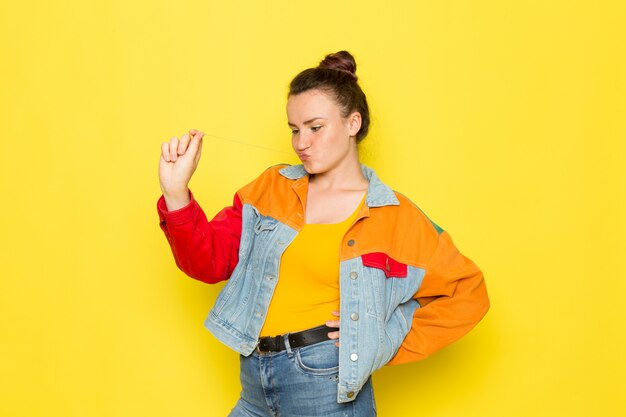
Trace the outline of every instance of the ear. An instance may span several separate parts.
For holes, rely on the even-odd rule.
[[[354,112],[347,116],[349,135],[352,136],[356,136],[356,135],[360,129],[362,121],[361,114],[358,112]]]

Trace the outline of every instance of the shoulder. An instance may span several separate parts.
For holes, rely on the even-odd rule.
[[[289,223],[287,220],[290,216],[290,211],[294,211],[297,207],[295,205],[297,198],[293,191],[294,179],[290,174],[297,170],[298,165],[293,166],[288,164],[279,164],[267,168],[256,178],[242,188],[237,192],[243,204],[248,204],[253,206],[260,212],[265,215],[271,216]]]
[[[368,223],[370,232],[368,240],[372,241],[370,246],[378,251],[382,251],[397,261],[417,267],[425,268],[428,262],[438,245],[440,237],[444,232],[442,228],[429,218],[422,209],[410,199],[400,192],[392,191],[396,201],[392,204],[371,208]]]
[[[423,224],[424,228],[429,229],[439,235],[445,230],[432,220],[419,206],[406,196],[398,191],[394,190],[394,193],[399,202],[398,211],[405,217],[414,221],[418,221]]]
[[[393,189],[379,178],[371,168],[363,166],[364,173],[370,182],[370,190],[372,197],[368,202],[371,209],[370,214],[375,224],[383,226],[387,237],[403,242],[400,246],[405,247],[421,248],[421,252],[429,252],[429,248],[436,246],[439,236],[443,233],[443,229],[430,218],[421,208],[405,195]]]

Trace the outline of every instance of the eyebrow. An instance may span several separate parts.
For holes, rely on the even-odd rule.
[[[316,120],[321,119],[327,120],[325,118],[321,117],[315,117],[313,118],[308,120],[303,123],[305,125],[307,125],[311,123]],[[297,126],[293,124],[289,122],[288,121],[288,126],[292,126],[295,127]]]

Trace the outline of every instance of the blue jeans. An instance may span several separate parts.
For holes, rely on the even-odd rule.
[[[260,353],[256,351],[247,357],[240,355],[240,377],[242,390],[240,398],[228,417],[371,417],[376,416],[376,411],[371,376],[354,401],[346,403],[337,403],[338,360],[338,349],[335,345],[336,340],[329,340],[299,348],[291,349],[286,341],[287,350],[279,352]]]

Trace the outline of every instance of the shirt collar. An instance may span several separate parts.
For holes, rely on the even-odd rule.
[[[365,177],[369,183],[366,200],[367,207],[380,207],[390,205],[398,205],[400,204],[393,190],[379,179],[374,170],[363,164],[361,164],[361,169]],[[296,180],[308,175],[302,164],[297,165],[290,165],[279,170],[279,173],[285,177],[292,180]]]

